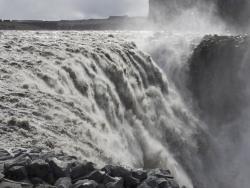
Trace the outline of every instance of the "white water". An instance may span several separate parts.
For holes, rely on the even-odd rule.
[[[129,167],[144,168],[169,168],[181,184],[189,188],[193,187],[190,177],[206,184],[211,180],[204,171],[204,161],[199,155],[206,143],[209,131],[204,123],[196,117],[195,104],[187,87],[188,60],[194,49],[199,43],[203,36],[202,34],[190,34],[182,35],[163,32],[103,32],[40,32],[6,31],[0,33],[0,147],[15,147],[20,146],[31,147],[36,146],[77,156],[81,159],[90,160],[100,165],[109,163],[125,165]],[[238,177],[234,185],[247,185],[238,181],[246,181],[245,175],[242,179]],[[30,126],[29,130],[21,127],[23,121],[28,122]],[[215,169],[215,174],[224,173],[228,168],[221,170]],[[15,126],[9,121],[14,118],[17,122]],[[247,146],[248,139],[243,139],[243,146]],[[219,186],[216,182],[210,182],[213,187]],[[246,160],[242,154],[238,159]],[[233,161],[233,166],[237,166],[237,161]]]
[[[180,183],[191,188],[192,184],[185,172],[175,158],[176,153],[170,151],[168,140],[170,135],[174,138],[173,142],[184,143],[192,150],[196,151],[196,141],[192,138],[196,133],[198,121],[190,112],[171,80],[168,84],[166,74],[161,71],[148,55],[140,51],[130,40],[141,41],[135,33],[115,33],[111,35],[105,32],[23,32],[2,32],[0,45],[1,77],[0,81],[1,103],[1,111],[0,115],[1,123],[1,147],[32,146],[37,146],[78,156],[82,159],[88,159],[101,165],[107,163],[120,164],[133,167],[156,168],[154,167],[170,168]],[[8,123],[13,117],[17,122],[28,121],[31,127],[31,131],[19,128]],[[152,33],[144,33],[145,38]],[[172,54],[177,58],[178,54]]]

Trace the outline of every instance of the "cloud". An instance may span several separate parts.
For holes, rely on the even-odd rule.
[[[5,19],[36,19],[49,20],[72,19],[94,18],[98,18],[107,17],[113,15],[118,15],[141,16],[146,16],[148,11],[148,0],[0,0],[0,18]]]

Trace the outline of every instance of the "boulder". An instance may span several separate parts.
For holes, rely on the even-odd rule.
[[[51,170],[51,171],[53,174],[56,180],[57,179],[63,177],[69,177],[70,175],[69,164],[60,160],[56,159],[57,158],[53,158],[49,160],[48,161],[49,166]]]
[[[168,181],[166,179],[154,177],[152,176],[150,177],[149,177],[144,181],[142,183],[138,188],[148,188],[146,187],[153,188],[168,188]]]
[[[137,179],[131,176],[127,176],[127,178],[126,176],[124,180],[126,181],[124,183],[125,187],[134,188],[135,188],[140,184],[140,180]]]
[[[9,180],[5,179],[2,179],[0,182],[0,187],[3,188],[33,188],[33,185],[32,185],[28,183],[22,183]]]
[[[129,171],[129,170],[125,168],[120,166],[106,165],[102,170],[108,174],[113,177],[122,177],[124,178],[132,175],[131,171]]]
[[[103,183],[104,178],[108,179],[106,178],[108,178],[104,171],[98,170],[96,170],[92,172],[91,173],[84,177],[78,179],[86,179],[93,180],[99,183]]]
[[[138,169],[133,171],[132,172],[132,176],[137,179],[141,181],[139,182],[145,181],[143,180],[147,179],[147,172],[144,170]]]
[[[168,187],[175,188],[180,188],[180,187],[176,181],[174,180],[168,180]],[[181,187],[184,188],[185,188],[185,186]]]
[[[72,187],[73,188],[97,188],[98,186],[98,185],[95,181],[91,180],[86,180],[88,179],[84,180],[80,180],[75,183]]]
[[[31,164],[27,165],[26,168],[28,173],[28,177],[31,178],[39,178],[51,184],[55,183],[54,182],[53,174],[52,173],[48,163],[41,159],[39,159],[31,162]]]
[[[27,172],[25,167],[23,166],[13,166],[7,169],[5,169],[4,173],[6,178],[17,181],[19,181],[27,179],[28,175],[27,177]]]
[[[157,168],[158,169],[153,169],[148,172],[147,176],[149,177],[151,176],[159,178],[169,179],[173,179],[173,176],[172,176],[170,171],[169,170],[165,170]]]
[[[40,179],[42,178],[35,177],[33,178],[31,178],[30,181],[33,185],[36,185],[45,184],[44,180]]]
[[[70,175],[71,175],[72,180],[75,180],[81,177],[83,177],[89,174],[95,170],[95,165],[91,162],[85,162],[81,164],[76,166],[77,167],[73,167]]]
[[[71,188],[72,184],[71,182],[71,178],[67,177],[62,177],[64,178],[60,178],[56,181],[55,186],[58,188]]]
[[[1,172],[0,175],[0,182],[4,177],[4,176]]]
[[[140,180],[137,179],[131,176],[129,176],[125,178],[125,183],[124,181],[125,187],[133,188],[135,188],[140,184]]]
[[[124,182],[123,178],[120,178],[116,177],[112,179],[115,181],[111,182],[110,182],[106,184],[105,185],[106,188],[124,188]]]

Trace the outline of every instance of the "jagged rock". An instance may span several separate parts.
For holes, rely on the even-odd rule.
[[[55,186],[58,188],[70,188],[72,186],[71,179],[72,178],[66,177],[62,177],[64,178],[60,178],[56,181]]]
[[[123,167],[119,166],[116,166],[108,165],[106,166],[102,169],[102,170],[106,172],[108,174],[113,177],[121,177],[125,180],[124,181],[125,186],[130,187],[137,187],[137,184],[138,186],[140,182],[141,181],[132,176],[132,172],[129,170]]]
[[[108,175],[106,175],[104,171],[98,170],[96,170],[92,172],[88,175],[84,177],[80,178],[78,178],[78,180],[83,179],[81,180],[86,179],[93,180],[99,183],[102,183],[106,177],[107,180],[109,178]]]
[[[34,177],[36,178],[30,178],[30,182],[34,185],[38,185],[46,183],[43,181],[45,180],[40,179],[42,178]]]
[[[132,175],[131,171],[129,171],[129,170],[125,168],[120,166],[106,165],[102,170],[106,172],[108,174],[113,177],[122,177],[124,178]]]
[[[156,169],[148,171],[140,170],[129,170],[123,167],[108,165],[100,170],[96,169],[94,164],[90,162],[79,163],[71,158],[59,156],[56,157],[53,153],[46,153],[39,151],[24,150],[15,150],[11,151],[12,158],[6,160],[6,165],[3,161],[4,167],[4,174],[0,174],[0,188],[54,188],[128,188],[179,188],[178,184],[173,180],[168,170]],[[12,181],[11,180],[30,182],[31,184],[20,183]],[[6,178],[12,179],[10,180],[4,178]],[[5,151],[3,154],[6,155]],[[69,162],[65,161],[69,160]]]
[[[72,180],[79,179],[77,178],[83,177],[89,174],[95,170],[95,165],[93,163],[89,162],[85,162],[81,164],[76,166],[77,167],[72,168],[71,175]]]
[[[7,160],[12,158],[12,157],[7,150],[3,149],[0,149],[0,161],[2,161]]]
[[[167,180],[166,180],[162,178],[159,179],[155,177],[150,177],[144,181],[138,188],[168,188],[168,184]]]
[[[168,179],[173,179],[173,177],[170,172],[169,170],[165,170],[157,168],[158,169],[153,169],[149,171],[147,175],[148,175],[148,177],[152,176],[154,177]]]
[[[80,180],[75,183],[72,187],[73,188],[97,188],[98,186],[98,185],[95,181],[91,180],[86,180],[88,179],[84,180]]]
[[[140,184],[140,180],[137,179],[131,176],[127,176],[129,177],[125,177],[125,184],[124,182],[125,186],[125,187],[134,188],[135,188]]]
[[[51,183],[53,183],[53,177],[51,171],[51,170],[48,163],[41,159],[37,159],[39,160],[35,160],[30,164],[25,168],[27,168],[28,176],[31,178],[36,178],[34,177],[40,178],[46,182]]]
[[[169,180],[168,182],[168,186],[172,188],[180,188],[180,187],[175,180]],[[181,187],[184,188],[185,188],[185,186]]]
[[[112,182],[115,182],[116,181],[115,177],[112,177],[107,174],[105,174],[104,178],[102,183],[105,184]]]
[[[8,169],[5,169],[4,175],[5,173],[6,178],[17,181],[21,181],[22,180],[27,179],[28,175],[27,177],[27,172],[25,167],[23,166],[13,166]]]
[[[68,163],[61,161],[55,158],[48,160],[48,163],[53,174],[56,179],[63,177],[69,177],[70,175],[69,167]]]
[[[26,183],[22,183],[9,180],[5,179],[2,179],[0,182],[0,187],[3,188],[32,188],[34,187],[30,184]]]
[[[4,177],[4,176],[1,172],[0,175],[0,182]]]
[[[146,179],[147,179],[147,172],[144,170],[143,170],[137,169],[139,170],[132,171],[132,176],[137,179],[141,181],[139,182],[141,182]]]
[[[123,178],[116,177],[112,179],[115,181],[111,182],[110,182],[106,184],[105,185],[106,188],[124,188],[124,182]]]

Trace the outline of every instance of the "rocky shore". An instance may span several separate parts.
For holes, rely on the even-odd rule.
[[[0,149],[0,187],[3,188],[50,188],[54,187],[63,188],[137,188],[177,188],[181,187],[177,183],[169,170],[157,169],[146,170],[142,169],[130,169],[120,166],[107,165],[102,168],[98,168],[94,163],[86,161],[81,162],[77,161],[76,157],[71,156],[67,156],[63,154],[56,154],[52,152],[45,152],[39,149],[32,149],[18,148],[16,149]]]

